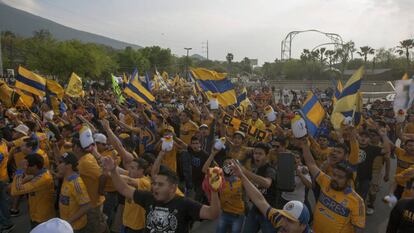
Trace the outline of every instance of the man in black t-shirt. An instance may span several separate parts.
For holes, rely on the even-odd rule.
[[[269,155],[270,145],[263,143],[255,144],[253,153],[254,163],[253,172],[243,168],[243,172],[248,179],[254,184],[255,184],[266,200],[271,206],[276,206],[277,202],[276,187],[276,171],[271,165],[269,161]],[[243,232],[248,233],[255,233],[260,230],[264,233],[276,232],[271,222],[260,211],[255,205],[249,211],[246,218]]]
[[[109,156],[102,159],[105,172],[110,173],[113,182],[118,192],[127,198],[132,200],[144,208],[146,212],[145,232],[152,233],[189,233],[190,223],[202,219],[208,219],[212,220],[218,218],[220,211],[220,202],[217,192],[211,192],[211,202],[210,206],[204,205],[184,197],[180,197],[176,195],[178,183],[178,177],[174,172],[168,169],[163,169],[153,178],[152,185],[152,192],[142,191],[133,188],[127,185],[120,176],[113,160]]]
[[[374,160],[377,156],[383,156],[384,158],[389,157],[389,149],[388,143],[384,143],[384,148],[379,147],[375,146],[369,144],[370,140],[369,133],[368,131],[364,131],[359,134],[359,159],[360,163],[358,164],[357,173],[357,183],[356,190],[359,195],[365,200],[369,190],[370,184],[372,177],[372,171]],[[386,137],[386,133],[387,132],[383,133],[383,129],[381,129],[381,136],[384,138],[383,141],[387,141]]]
[[[411,198],[407,199],[403,199],[399,200],[395,207],[391,211],[387,228],[387,233],[403,233],[414,232],[414,183],[412,183],[411,186],[411,193],[413,194]]]
[[[204,179],[204,173],[202,172],[202,168],[204,164],[207,160],[209,156],[205,151],[201,149],[201,142],[198,136],[193,136],[191,139],[191,143],[188,148],[188,152],[185,152],[183,156],[187,156],[191,162],[190,166],[191,174],[191,187],[194,192],[194,200],[195,200],[201,203],[207,203],[207,198],[204,191],[202,189],[202,183]]]

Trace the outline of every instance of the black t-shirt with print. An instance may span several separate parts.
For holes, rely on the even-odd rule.
[[[358,164],[357,173],[357,179],[360,180],[371,180],[372,178],[372,172],[374,159],[378,156],[383,156],[382,150],[383,149],[377,146],[368,145],[368,146],[359,148],[359,153],[360,161],[362,161]]]
[[[266,200],[270,205],[271,206],[276,206],[277,202],[277,196],[276,179],[277,173],[275,168],[273,167],[268,163],[263,166],[253,170],[255,174],[267,178],[271,178],[272,182],[271,186],[267,189],[263,188],[258,188],[261,193],[262,193]]]
[[[414,232],[414,200],[412,199],[401,199],[392,210],[390,214],[389,220],[386,233],[403,233]]]
[[[133,198],[134,202],[142,206],[146,211],[146,221],[145,232],[152,233],[189,233],[190,223],[200,219],[200,211],[203,205],[187,198],[177,196],[169,202],[165,203],[157,202],[154,198],[151,192],[135,190]]]

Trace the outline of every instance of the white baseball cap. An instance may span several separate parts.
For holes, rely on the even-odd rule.
[[[298,201],[289,201],[289,202],[285,204],[282,210],[279,210],[280,214],[281,214],[285,217],[293,221],[298,222],[302,224],[308,224],[310,219],[310,214],[308,209],[302,202]]]
[[[14,128],[15,131],[25,135],[26,136],[28,135],[29,131],[29,130],[28,126],[27,126],[23,124],[19,124],[18,126]]]
[[[107,137],[103,134],[99,133],[95,133],[97,134],[94,134],[94,140],[96,143],[107,144]]]
[[[40,224],[33,229],[30,233],[72,233],[74,232],[71,226],[67,221],[57,218],[53,218],[41,224]]]
[[[90,128],[86,126],[82,126],[82,127],[79,132],[79,138],[81,146],[84,149],[88,148],[90,145],[94,143],[93,135],[91,130]]]

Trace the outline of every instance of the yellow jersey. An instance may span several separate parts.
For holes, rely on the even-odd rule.
[[[132,200],[126,198],[125,200],[125,204],[123,214],[123,225],[134,230],[140,230],[144,228],[145,226],[145,219],[146,217],[145,212],[146,212],[144,208],[137,204]],[[135,179],[136,182],[139,190],[146,191],[150,191],[151,189],[151,181],[150,177],[146,176],[144,177]]]
[[[414,165],[414,156],[412,156],[408,155],[404,149],[397,147],[396,147],[394,152],[397,158],[397,162],[396,175],[400,173],[404,170],[408,168],[413,165]],[[398,184],[403,186],[403,184],[402,183],[398,183]]]
[[[350,187],[347,188],[343,191],[339,191],[333,190],[330,186],[331,178],[323,172],[320,172],[316,177],[316,182],[321,186],[321,192],[314,211],[314,216],[313,231],[320,233],[329,233],[333,232],[338,233],[354,233],[354,226],[363,229],[365,226],[365,207],[364,202],[360,196]]]
[[[103,204],[106,197],[99,195],[99,180],[102,173],[101,169],[97,162],[95,158],[92,154],[88,153],[81,157],[78,162],[78,168],[80,176],[86,186],[89,197],[91,201],[91,207],[94,208],[99,206]]]
[[[54,217],[55,217],[54,198],[54,185],[52,176],[47,169],[43,168],[33,179],[28,182],[23,184],[23,170],[16,170],[16,175],[13,180],[11,192],[13,196],[28,194],[29,198],[29,207],[30,219],[35,222],[40,223],[44,222]]]
[[[277,128],[275,124],[271,123],[269,125],[265,125],[265,130],[267,130],[271,131],[272,134],[275,134],[277,130]]]
[[[235,177],[231,177],[231,178],[225,180],[225,186],[221,191],[219,194],[222,211],[228,213],[239,215],[240,215],[244,214],[245,208],[244,202],[243,199],[243,189],[242,184],[239,178]]]
[[[16,151],[16,153],[14,155],[14,159],[16,167],[18,167],[25,158],[27,154],[23,153],[20,149],[21,148],[17,148]],[[35,151],[32,152],[38,154],[43,158],[44,162],[44,168],[50,169],[50,164],[48,154],[47,156],[46,152],[39,148]]]
[[[253,149],[254,148],[243,146],[236,150],[234,146],[230,146],[230,148],[228,152],[227,151],[227,155],[233,159],[237,159],[238,160],[249,170],[251,170],[251,165],[252,161],[246,156],[250,153],[252,153]]]
[[[6,143],[5,142],[1,142],[0,145],[0,181],[7,182],[9,181],[8,172],[7,172],[8,154],[8,148]]]
[[[404,133],[413,134],[414,134],[414,123],[410,123],[412,122],[408,123],[407,123],[404,128],[403,131]]]
[[[89,195],[88,194],[84,183],[80,176],[77,173],[64,179],[63,181],[59,198],[59,207],[60,217],[65,220],[69,220],[71,216],[78,212],[81,207],[90,203]],[[74,230],[79,230],[85,227],[87,223],[87,218],[86,214],[71,224]]]
[[[404,198],[409,198],[412,196],[412,192],[411,189],[406,189],[406,187],[411,187],[412,182],[414,182],[414,165],[413,165],[408,168],[395,175],[395,181],[400,185],[404,187],[404,192],[403,192],[401,197]]]
[[[254,121],[251,119],[250,118],[247,122],[247,124],[248,124],[257,128],[261,130],[265,130],[266,128],[266,126],[265,125],[261,119],[256,119],[258,120]]]
[[[179,138],[188,145],[190,144],[192,138],[198,130],[198,125],[192,121],[190,121],[192,120],[180,125],[180,136]]]

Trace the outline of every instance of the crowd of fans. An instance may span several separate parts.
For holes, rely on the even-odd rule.
[[[323,121],[316,136],[294,137],[290,123],[303,100],[303,95],[295,95],[287,101],[288,92],[281,92],[282,99],[276,101],[272,89],[265,87],[247,92],[251,103],[246,107],[229,106],[225,108],[211,109],[205,96],[197,95],[190,89],[183,88],[155,93],[158,104],[151,106],[129,102],[120,105],[112,91],[92,88],[81,98],[65,98],[65,112],[52,109],[39,98],[31,109],[0,106],[1,143],[0,148],[0,212],[1,233],[12,232],[14,228],[12,218],[20,214],[22,200],[27,198],[32,232],[75,232],[79,233],[128,232],[174,233],[189,232],[195,221],[218,219],[216,232],[238,232],[337,233],[364,232],[367,215],[372,215],[383,197],[377,195],[384,182],[392,182],[390,194],[385,200],[391,204],[399,200],[391,212],[387,233],[414,232],[414,112],[409,109],[405,120],[397,121],[389,102],[377,101],[364,108],[362,124],[355,126],[351,124],[344,125],[339,131],[332,128],[329,117],[332,106],[326,105],[327,115]],[[261,141],[222,123],[223,114],[229,114],[267,133],[266,138]],[[277,119],[269,120],[264,110],[269,104],[277,114]],[[293,180],[292,189],[282,188],[284,180]],[[389,174],[392,161],[397,163],[396,174]],[[330,98],[331,92],[321,93],[326,98]],[[293,169],[286,171],[290,162]]]

